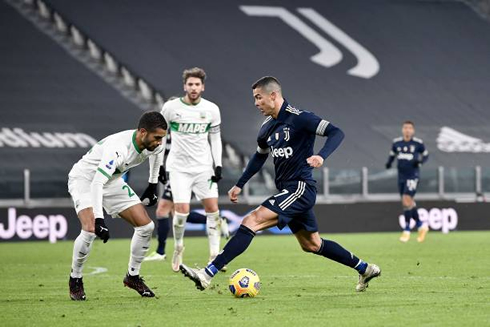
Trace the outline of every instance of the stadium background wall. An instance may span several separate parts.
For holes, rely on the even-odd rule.
[[[0,208],[0,242],[11,241],[46,240],[52,242],[75,239],[79,233],[79,223],[72,208],[12,208]],[[399,231],[402,219],[400,215],[401,209],[399,203],[389,202],[387,203],[366,203],[317,205],[315,209],[321,233],[381,232]],[[461,203],[446,201],[426,201],[418,204],[422,219],[427,219],[431,229],[449,232],[456,230],[490,230],[490,203]],[[237,228],[242,217],[256,207],[243,204],[236,205],[222,205],[221,210],[231,218],[230,226],[233,231]],[[133,230],[128,224],[118,219],[107,218],[107,224],[110,229],[112,238],[126,238],[131,237]],[[195,236],[204,235],[204,226],[191,224],[186,232],[186,236]],[[290,232],[271,229],[266,233],[281,234]],[[149,214],[154,217],[153,212]]]

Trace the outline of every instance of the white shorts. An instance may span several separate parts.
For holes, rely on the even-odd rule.
[[[176,172],[169,172],[169,177],[174,203],[190,203],[192,191],[195,194],[197,199],[200,200],[211,198],[218,198],[218,190],[217,183],[211,183],[211,177],[215,173],[211,170],[196,174],[197,173]]]
[[[130,207],[141,203],[141,202],[138,196],[122,178],[118,178],[104,185],[103,192],[103,206],[107,214],[111,215],[114,218],[119,218],[118,214]],[[72,198],[77,215],[82,210],[93,206],[91,196],[91,181],[81,178],[73,178],[69,177],[68,184],[68,190]]]

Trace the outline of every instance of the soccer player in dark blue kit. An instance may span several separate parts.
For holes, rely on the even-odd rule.
[[[419,179],[419,174],[420,166],[428,160],[428,153],[421,139],[414,137],[415,131],[414,123],[411,121],[404,121],[402,128],[402,136],[394,139],[388,160],[385,168],[390,169],[395,158],[397,158],[398,178],[398,184],[400,195],[402,199],[402,204],[405,218],[406,226],[400,238],[400,242],[408,242],[410,238],[410,222],[413,217],[418,229],[418,235],[417,242],[424,242],[429,227],[422,223],[419,217],[414,197],[416,193]]]
[[[276,188],[280,191],[266,200],[256,209],[244,218],[237,232],[226,245],[221,253],[205,269],[194,269],[181,264],[180,268],[183,274],[195,282],[197,288],[203,290],[209,286],[212,278],[217,274],[219,270],[247,249],[257,232],[275,226],[281,229],[287,225],[293,232],[303,250],[325,257],[355,269],[360,274],[356,290],[360,292],[366,290],[370,280],[379,276],[381,272],[378,266],[363,261],[335,242],[320,237],[313,209],[316,199],[316,189],[312,174],[313,168],[321,167],[324,161],[340,144],[344,136],[340,129],[312,113],[294,108],[283,98],[280,84],[276,78],[267,75],[252,85],[255,104],[267,118],[262,125],[259,133],[257,152],[253,155],[240,179],[228,193],[231,201],[236,204],[244,184],[259,171],[266,161],[269,151],[274,159]],[[327,136],[326,143],[317,155],[312,154],[316,135]]]

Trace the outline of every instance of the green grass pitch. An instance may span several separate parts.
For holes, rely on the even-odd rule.
[[[355,271],[318,256],[302,252],[293,236],[257,236],[248,251],[230,264],[228,272],[217,276],[211,289],[201,292],[195,289],[193,283],[171,270],[169,261],[143,263],[142,274],[158,296],[152,299],[142,298],[134,291],[123,287],[122,280],[126,271],[129,252],[129,240],[111,240],[106,244],[96,241],[86,267],[84,280],[87,297],[87,302],[71,302],[68,293],[68,276],[71,258],[72,242],[60,242],[56,244],[37,242],[0,244],[0,325],[5,326],[209,326],[253,325],[262,326],[423,326],[490,326],[490,232],[456,232],[446,235],[432,232],[424,244],[419,244],[413,239],[407,244],[398,243],[398,233],[354,234],[323,235],[340,243],[367,261],[377,263],[382,269],[382,276],[372,282],[365,293],[355,293],[357,277]],[[259,274],[263,288],[256,299],[234,299],[227,289],[228,277],[236,268],[249,267]],[[188,237],[186,241],[185,263],[204,265],[207,258],[207,239]],[[94,267],[104,267],[108,271],[93,275]],[[173,249],[170,243],[168,253]]]

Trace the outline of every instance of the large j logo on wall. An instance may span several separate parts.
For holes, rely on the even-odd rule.
[[[341,61],[343,56],[341,51],[333,44],[305,23],[298,17],[283,7],[259,6],[240,6],[240,9],[249,16],[274,17],[279,18],[285,23],[294,29],[313,44],[319,48],[320,52],[310,58],[314,63],[328,68],[337,64]],[[366,49],[360,44],[312,8],[298,8],[297,11],[316,25],[328,35],[347,49],[357,58],[357,65],[348,70],[348,74],[354,76],[368,79],[376,75],[379,71],[379,64],[376,58]]]

